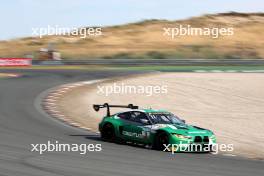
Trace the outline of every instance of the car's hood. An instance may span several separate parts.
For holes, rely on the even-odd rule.
[[[157,130],[161,129],[164,130],[169,133],[173,133],[185,135],[191,136],[202,135],[212,135],[213,133],[209,130],[194,126],[186,124],[154,124],[156,125],[152,125],[151,129],[153,130]]]

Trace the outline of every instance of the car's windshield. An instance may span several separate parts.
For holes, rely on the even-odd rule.
[[[149,116],[153,124],[183,124],[184,122],[179,118],[173,114],[171,113],[149,113]]]

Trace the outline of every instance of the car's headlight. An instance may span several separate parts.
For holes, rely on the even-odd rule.
[[[192,137],[191,136],[187,136],[179,134],[177,134],[173,133],[173,135],[180,139],[191,139]]]

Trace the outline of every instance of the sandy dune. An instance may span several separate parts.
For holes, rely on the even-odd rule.
[[[92,104],[97,103],[103,103],[108,102],[114,104],[125,104],[132,103],[144,107],[149,107],[166,109],[185,119],[187,123],[211,129],[215,132],[219,143],[234,144],[234,150],[231,154],[237,154],[248,157],[257,158],[264,158],[264,74],[250,73],[156,73],[158,74],[147,75],[131,78],[115,80],[116,84],[135,85],[137,86],[142,85],[146,86],[167,85],[167,94],[156,94],[152,96],[148,96],[145,94],[112,94],[108,96],[98,93],[98,89],[95,85],[91,87],[85,86],[74,89],[68,93],[60,100],[59,105],[60,110],[80,124],[90,127],[96,130],[97,125],[105,111],[97,113],[92,110]],[[100,86],[112,86],[113,82],[100,83]]]

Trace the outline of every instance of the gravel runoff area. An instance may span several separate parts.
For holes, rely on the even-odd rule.
[[[263,131],[264,125],[264,74],[258,73],[155,73],[132,77],[122,78],[91,85],[86,85],[78,87],[67,92],[57,102],[58,109],[73,120],[82,125],[91,128],[97,132],[97,126],[102,117],[105,113],[105,109],[99,112],[95,112],[92,108],[92,104],[99,104],[107,102],[113,104],[127,104],[132,103],[141,107],[151,107],[155,109],[165,109],[170,111],[182,118],[188,123],[210,129],[214,131],[218,139],[218,143],[233,144],[235,149],[231,154],[252,158],[264,159],[264,135]],[[98,86],[113,87],[115,82],[118,85],[149,86],[167,86],[167,93],[155,94],[151,96],[144,94],[126,93],[128,94],[110,94],[107,96],[99,90]],[[113,113],[121,109],[113,109]]]

